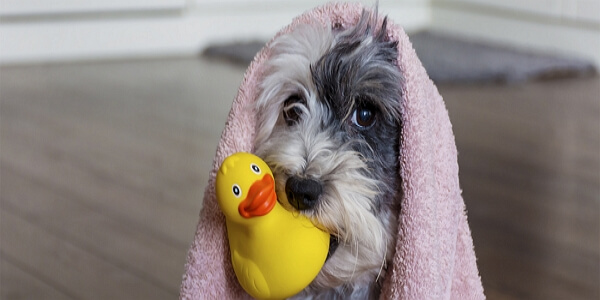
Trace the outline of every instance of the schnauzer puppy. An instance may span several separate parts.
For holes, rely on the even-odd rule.
[[[401,127],[399,115],[402,76],[396,64],[398,43],[389,40],[386,32],[387,18],[379,26],[376,13],[364,11],[357,25],[347,28],[339,24],[326,28],[315,25],[301,25],[292,32],[279,37],[272,43],[272,52],[257,101],[258,120],[255,141],[255,153],[264,159],[273,170],[279,200],[287,209],[306,215],[331,235],[330,253],[324,266],[314,282],[296,297],[311,299],[365,299],[378,297],[383,276],[392,257],[397,229],[397,215],[401,192],[399,174],[399,138]]]

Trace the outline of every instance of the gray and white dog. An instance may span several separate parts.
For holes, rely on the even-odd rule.
[[[301,25],[292,32],[279,37],[272,43],[272,52],[257,101],[258,119],[254,151],[273,169],[279,201],[287,208],[306,215],[332,235],[329,257],[323,268],[312,284],[296,297],[300,299],[366,299],[378,297],[382,278],[393,255],[397,225],[398,204],[401,192],[399,174],[399,133],[401,129],[399,110],[402,77],[396,64],[398,43],[389,40],[386,33],[387,18],[378,26],[376,12],[364,11],[357,25],[347,28],[337,24],[328,28],[315,25]]]

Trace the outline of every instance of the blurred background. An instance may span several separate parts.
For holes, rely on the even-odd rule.
[[[294,17],[326,1],[226,0],[54,0],[0,0],[0,299],[177,299],[187,251],[194,233],[215,150],[231,104],[249,61],[262,45]],[[600,64],[600,0],[380,0],[378,9],[406,29],[418,54],[446,102],[459,150],[460,177],[484,288],[489,299],[600,299],[600,80],[596,71]],[[361,1],[371,7],[375,1]]]

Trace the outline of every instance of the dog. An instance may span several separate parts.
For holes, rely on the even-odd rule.
[[[400,102],[402,95],[402,75],[397,65],[397,42],[389,40],[386,33],[387,17],[379,25],[376,8],[373,12],[364,10],[357,24],[347,28],[342,24],[325,27],[314,25],[300,25],[290,33],[279,36],[272,42],[271,53],[256,102],[257,122],[254,152],[266,161],[273,171],[279,200],[287,209],[307,216],[332,236],[328,257],[318,276],[296,299],[377,299],[387,267],[393,255],[401,193],[401,181],[399,171]]]

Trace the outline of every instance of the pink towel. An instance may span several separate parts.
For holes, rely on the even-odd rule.
[[[381,299],[485,299],[478,271],[458,178],[457,154],[453,133],[445,105],[435,86],[429,78],[403,29],[394,24],[388,24],[388,32],[390,39],[398,41],[398,65],[404,76],[404,98],[400,104],[403,128],[401,135],[400,165],[404,196],[399,218],[399,227],[393,265],[385,278]],[[265,62],[269,59],[271,41],[256,56],[246,72],[237,96],[233,104],[215,156],[195,238],[189,252],[181,289],[181,299],[244,299],[249,297],[238,284],[229,257],[224,216],[219,210],[215,197],[214,185],[216,171],[226,156],[239,151],[252,152],[256,120],[252,104],[258,96],[258,87],[264,72]],[[364,8],[359,4],[328,4],[302,14],[275,36],[290,32],[300,24],[322,24],[329,27],[338,22],[345,26],[356,24]]]

